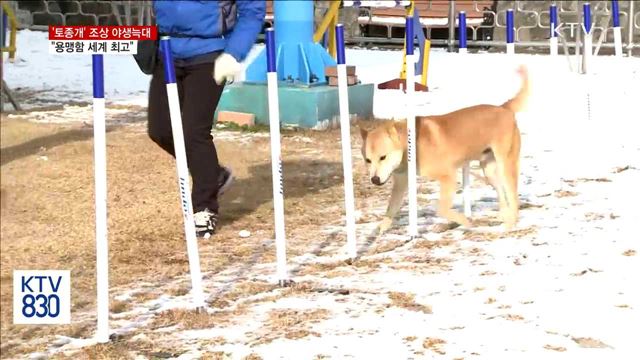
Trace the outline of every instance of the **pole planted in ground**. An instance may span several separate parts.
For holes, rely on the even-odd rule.
[[[549,41],[550,51],[550,55],[554,56],[558,55],[558,34],[557,30],[558,26],[558,22],[557,5],[552,3],[549,9],[550,17],[550,34]]]
[[[352,160],[349,107],[347,74],[344,41],[344,29],[343,24],[336,25],[337,59],[338,91],[341,134],[342,156],[344,179],[345,207],[347,242],[347,251],[350,259],[356,258],[357,254],[356,229],[355,220],[355,204],[353,184],[353,177]]]
[[[272,179],[274,210],[277,271],[278,282],[282,286],[287,285],[289,281],[286,262],[286,239],[284,213],[284,203],[282,171],[280,128],[279,104],[278,93],[278,78],[276,66],[276,53],[275,34],[273,28],[268,28],[265,33],[267,60],[267,81],[270,135],[272,175]]]
[[[108,262],[107,215],[107,181],[106,158],[106,133],[104,87],[104,67],[102,54],[93,54],[92,59],[93,87],[93,122],[94,144],[95,213],[96,259],[97,295],[97,319],[96,340],[100,343],[105,343],[109,341],[109,295]]]
[[[506,9],[506,41],[507,39],[506,50],[507,54],[511,55],[515,54],[515,46],[514,39],[515,41],[514,26],[514,13],[513,9]]]
[[[407,126],[408,181],[409,225],[408,231],[410,236],[414,237],[418,235],[417,185],[416,138],[416,124],[414,100],[415,88],[415,67],[413,18],[409,15],[406,19],[405,35],[406,49],[406,84],[407,114],[406,118]]]
[[[617,0],[612,0],[612,6],[613,28],[615,55],[619,57],[623,56],[622,42],[622,38],[620,22],[619,13],[619,5]]]
[[[160,49],[162,56],[171,123],[178,180],[180,194],[190,271],[192,286],[193,305],[197,308],[205,306],[199,255],[193,212],[189,179],[189,173],[186,154],[180,105],[170,41],[170,36],[162,36],[160,42]]]

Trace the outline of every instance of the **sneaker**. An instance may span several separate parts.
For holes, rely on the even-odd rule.
[[[219,186],[217,195],[220,196],[228,189],[233,182],[233,176],[231,171],[232,170],[228,168],[223,166],[220,166],[220,170],[218,182],[218,186]]]
[[[194,217],[196,232],[196,237],[208,238],[215,233],[217,226],[218,218],[218,214],[208,209],[204,210],[196,213],[195,212]]]

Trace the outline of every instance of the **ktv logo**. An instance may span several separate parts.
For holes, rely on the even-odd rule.
[[[14,270],[13,275],[13,324],[70,324],[70,271],[66,270]]]

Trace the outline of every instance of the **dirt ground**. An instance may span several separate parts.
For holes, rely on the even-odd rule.
[[[79,319],[76,315],[95,308],[95,264],[93,147],[91,126],[78,124],[42,124],[2,118],[1,244],[2,357],[38,350],[24,345],[22,341],[54,333],[74,337],[92,337],[95,321]],[[189,271],[176,179],[174,160],[146,137],[145,122],[109,128],[107,137],[108,177],[108,226],[110,273],[110,287],[117,288],[133,282],[157,284]],[[227,130],[216,142],[220,160],[233,169],[237,181],[221,201],[221,228],[214,238],[199,243],[203,271],[215,273],[231,264],[273,261],[276,250],[252,239],[272,238],[273,225],[270,154],[268,132],[254,134]],[[311,245],[320,250],[323,245],[344,242],[343,236],[319,233],[319,227],[332,223],[340,224],[343,197],[340,133],[336,130],[324,132],[284,131],[282,141],[286,227],[289,256],[299,255]],[[13,269],[70,269],[72,285],[72,325],[37,327],[12,325],[12,273]],[[367,184],[364,166],[356,162],[355,187],[358,199],[374,193]],[[238,232],[245,229],[253,233],[249,239],[239,238]],[[358,146],[357,131],[353,129],[354,147]],[[119,303],[112,299],[112,308]]]

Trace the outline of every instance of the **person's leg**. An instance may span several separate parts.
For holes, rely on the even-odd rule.
[[[150,138],[164,150],[171,155],[175,157],[171,123],[163,66],[161,62],[155,69],[151,80],[149,92],[148,111],[148,134]],[[181,106],[183,101],[183,94],[181,81],[178,80],[178,89]],[[176,68],[176,72],[183,73]]]
[[[184,101],[182,109],[187,159],[193,181],[192,198],[194,214],[207,209],[217,214],[219,208],[218,201],[218,191],[221,184],[220,178],[221,172],[216,151],[211,133],[213,125],[214,113],[218,104],[224,85],[217,85],[212,77],[213,63],[205,63],[186,67],[184,77],[182,81]]]

